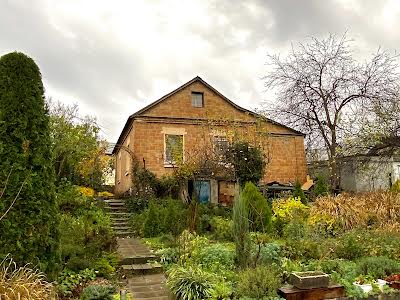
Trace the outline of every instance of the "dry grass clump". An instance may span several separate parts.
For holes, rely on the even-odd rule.
[[[371,193],[354,194],[354,195],[345,193],[337,196],[328,196],[317,199],[310,210],[311,216],[326,216],[333,218],[334,222],[345,230],[350,230],[357,227],[362,227],[371,226],[380,228],[384,227],[393,231],[400,230],[400,194],[388,192],[369,192]]]
[[[52,285],[47,282],[44,274],[26,265],[22,267],[18,267],[14,261],[8,256],[0,263],[0,300],[40,300],[55,299],[54,295]]]

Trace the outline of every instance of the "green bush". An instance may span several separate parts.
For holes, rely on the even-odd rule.
[[[313,190],[315,197],[324,196],[328,195],[329,193],[329,188],[325,178],[321,175],[318,175],[316,178]]]
[[[238,141],[231,144],[228,148],[226,152],[227,161],[234,166],[236,176],[239,181],[240,185],[243,186],[248,182],[252,182],[257,185],[264,173],[265,163],[262,151],[259,147],[253,147],[250,143],[243,141]]]
[[[277,297],[277,290],[281,284],[281,275],[276,268],[263,266],[260,266],[255,268],[247,269],[239,273],[237,286],[236,291],[238,296],[243,297],[248,297],[258,299],[263,299],[263,297]]]
[[[58,227],[59,215],[55,195],[55,176],[52,161],[51,142],[49,124],[49,116],[45,102],[44,88],[39,68],[31,58],[22,53],[14,52],[0,57],[0,177],[0,188],[3,192],[0,204],[0,216],[12,205],[12,207],[0,223],[0,230],[1,234],[0,245],[1,252],[5,254],[12,253],[14,260],[21,264],[29,262],[40,265],[41,269],[47,271],[54,270],[58,262]],[[17,201],[13,200],[19,195]]]
[[[86,287],[83,291],[81,296],[81,300],[113,300],[113,295],[116,291],[115,287],[111,285],[93,285]]]
[[[308,202],[308,200],[302,188],[301,189],[301,184],[297,179],[294,186],[293,197],[297,198],[296,197],[300,198],[300,199],[303,204],[307,204]]]
[[[247,267],[249,262],[250,257],[249,257],[251,249],[251,243],[249,231],[249,213],[247,203],[242,194],[240,194],[238,199],[235,199],[233,209],[233,229],[232,234],[234,238],[236,253],[236,257],[238,264],[241,268]]]
[[[171,234],[174,236],[178,236],[187,226],[187,208],[181,200],[167,199],[169,200],[155,201],[150,201],[147,209],[143,210],[141,214],[137,214],[131,218],[131,223],[134,231],[146,237],[154,237],[163,234]]]
[[[359,258],[364,255],[365,251],[364,245],[365,246],[361,240],[362,238],[361,233],[357,231],[354,231],[346,233],[338,240],[337,248],[336,246],[335,253],[338,258],[342,258],[352,260]]]
[[[57,280],[57,287],[60,294],[64,296],[70,296],[74,295],[74,291],[80,286],[87,282],[96,278],[96,274],[94,270],[90,269],[85,269],[79,272],[75,272],[67,269],[64,269],[60,274]]]
[[[232,230],[233,222],[231,219],[227,219],[220,216],[215,216],[210,220],[211,226],[211,230],[213,238],[218,240],[227,241],[233,241]]]
[[[244,188],[241,193],[241,196],[244,200],[249,212],[250,228],[251,231],[255,231],[270,232],[272,228],[272,222],[271,224],[272,214],[271,209],[268,202],[253,183],[247,182]]]
[[[199,268],[194,268],[190,267],[186,268],[179,266],[175,266],[177,267],[172,268],[168,273],[167,285],[175,296],[179,299],[186,300],[191,300],[206,299],[211,297],[214,289],[214,283],[215,279],[214,275],[204,271]]]
[[[267,243],[261,247],[259,257],[259,263],[265,265],[269,265],[273,264],[276,265],[280,265],[283,257],[283,254],[279,245],[275,243]],[[258,248],[254,247],[253,252],[253,256],[255,256],[258,250]]]
[[[233,269],[234,265],[235,252],[233,248],[231,249],[221,244],[214,244],[209,246],[203,247],[193,252],[191,257],[192,261],[201,266],[206,270],[210,271],[214,273],[223,273],[227,270]]]
[[[128,212],[133,213],[139,213],[141,212],[148,207],[149,203],[149,199],[148,199],[144,197],[136,196],[132,196],[126,199],[125,200],[125,205],[127,208]]]
[[[396,273],[400,272],[400,262],[396,260],[391,259],[387,257],[363,257],[356,261],[357,265],[356,273],[363,275],[371,275],[376,279],[380,278],[383,279],[387,276]]]

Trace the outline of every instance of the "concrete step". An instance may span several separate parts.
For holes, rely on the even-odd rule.
[[[116,237],[120,238],[133,237],[134,237],[134,233],[130,231],[115,231],[114,233]]]
[[[155,299],[159,299],[159,297],[168,297],[168,290],[166,289],[158,291],[150,291],[140,292],[136,292],[133,290],[132,290],[134,297],[135,300],[138,299],[150,299],[148,298]]]
[[[109,212],[109,214],[111,218],[115,218],[128,219],[129,218],[131,214],[127,212],[116,212],[113,211]]]
[[[143,264],[123,265],[121,267],[124,274],[128,276],[130,275],[149,274],[156,274],[162,272],[162,265],[158,263],[145,263]]]
[[[158,260],[159,258],[159,256],[151,254],[145,254],[141,255],[137,255],[130,257],[124,257],[120,262],[121,265],[127,265],[140,264],[144,264],[149,262]]]
[[[129,220],[129,218],[128,217],[124,218],[118,217],[119,216],[115,217],[112,217],[111,215],[111,218],[112,222],[117,223],[124,222],[128,222]]]
[[[130,231],[131,227],[129,226],[122,226],[119,224],[116,226],[112,225],[111,228],[115,231]]]

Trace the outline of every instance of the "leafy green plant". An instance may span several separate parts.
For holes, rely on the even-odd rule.
[[[80,299],[83,300],[113,300],[113,295],[116,291],[115,287],[111,285],[93,285],[86,287],[83,291]]]
[[[232,232],[233,221],[230,219],[224,218],[220,216],[215,216],[210,220],[211,225],[211,229],[213,238],[218,240],[227,241],[233,241]]]
[[[281,275],[276,268],[263,266],[259,266],[251,269],[247,269],[239,273],[238,281],[236,290],[237,294],[241,297],[248,297],[257,299],[261,299],[264,297],[277,297],[277,290],[281,284]]]
[[[132,196],[126,199],[125,200],[125,204],[127,208],[130,213],[136,213],[136,214],[141,212],[148,207],[149,203],[149,199],[148,199],[144,197],[136,196]]]
[[[190,267],[186,268],[178,266],[171,269],[168,273],[167,285],[178,299],[187,300],[191,300],[206,299],[211,297],[213,293],[214,287],[213,283],[215,279],[213,275],[198,268],[194,268]]]
[[[225,273],[225,271],[233,269],[234,265],[235,252],[233,248],[229,248],[219,243],[196,249],[192,253],[191,260],[195,263],[202,266],[206,270],[210,271],[214,273]]]
[[[85,269],[79,272],[75,272],[67,269],[64,269],[61,273],[58,279],[57,278],[58,289],[61,295],[68,296],[72,296],[75,289],[87,282],[96,278],[96,274],[94,270],[90,269]]]

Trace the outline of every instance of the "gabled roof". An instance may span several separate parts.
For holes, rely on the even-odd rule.
[[[256,117],[262,118],[271,123],[282,127],[288,129],[297,135],[301,135],[305,136],[305,134],[301,132],[282,124],[267,118],[254,112],[244,108],[238,105],[229,99],[197,75],[196,77],[169,93],[165,95],[159,99],[151,103],[133,114],[128,118],[115,146],[112,153],[114,154],[118,148],[118,146],[122,144],[125,138],[125,136],[129,129],[134,119],[166,99],[196,82],[200,82],[205,86],[223,99],[237,109],[241,111],[252,115]]]

